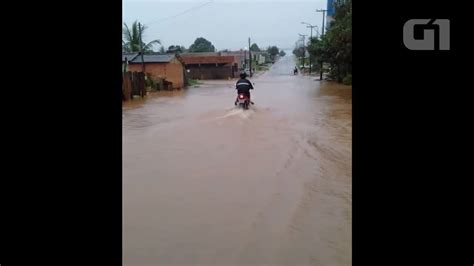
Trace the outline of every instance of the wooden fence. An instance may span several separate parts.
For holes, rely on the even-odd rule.
[[[123,75],[122,84],[123,100],[127,101],[133,99],[133,96],[138,95],[142,97],[146,96],[145,76],[143,72],[124,72]]]

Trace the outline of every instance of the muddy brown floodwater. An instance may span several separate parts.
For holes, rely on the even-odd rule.
[[[351,265],[352,163],[352,88],[328,82],[321,83],[310,77],[293,76],[294,58],[286,55],[267,72],[250,80],[256,84],[252,96],[255,105],[246,111],[234,108],[233,102],[235,98],[234,81],[208,81],[198,87],[176,92],[161,93],[137,104],[128,106],[123,112],[123,262],[125,266],[154,265],[304,265],[339,266]]]

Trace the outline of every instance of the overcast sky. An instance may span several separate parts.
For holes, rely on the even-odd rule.
[[[144,38],[145,42],[158,38],[166,48],[171,45],[182,45],[187,48],[199,37],[203,37],[212,42],[217,50],[228,49],[237,50],[248,46],[248,37],[262,48],[273,44],[281,48],[292,49],[299,37],[298,33],[310,35],[310,29],[300,22],[306,22],[321,27],[322,21],[322,13],[316,11],[316,9],[326,8],[326,0],[304,0],[288,1],[257,0],[251,1],[217,0],[123,0],[123,21],[129,25],[136,20],[148,26]],[[312,36],[316,35],[315,29]],[[156,45],[155,50],[160,48]]]

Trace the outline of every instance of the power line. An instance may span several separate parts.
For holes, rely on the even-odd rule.
[[[164,18],[154,21],[147,23],[144,25],[149,25],[155,23],[160,22],[173,18],[180,16],[189,12],[200,8],[213,2],[215,0],[211,0],[203,4],[194,7],[177,14],[169,17]]]

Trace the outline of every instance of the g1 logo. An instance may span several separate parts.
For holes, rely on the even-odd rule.
[[[404,25],[403,30],[403,38],[404,44],[408,49],[413,50],[450,50],[450,21],[447,19],[412,19],[407,21]],[[423,39],[415,39],[415,28],[422,29],[423,31]]]

